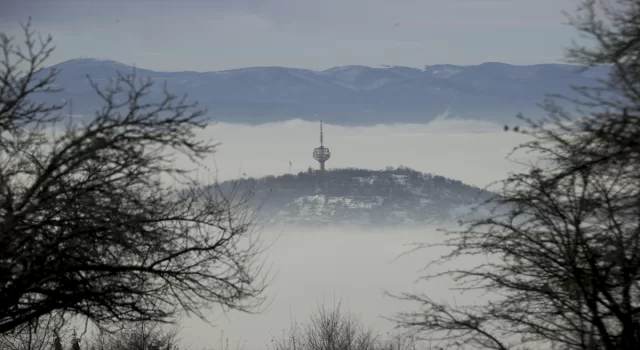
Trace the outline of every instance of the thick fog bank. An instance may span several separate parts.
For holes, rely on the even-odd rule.
[[[243,344],[245,349],[263,349],[273,336],[280,336],[290,325],[292,321],[307,322],[309,314],[315,311],[318,305],[323,303],[330,307],[340,302],[352,312],[361,317],[364,324],[382,333],[393,330],[394,324],[384,318],[400,311],[415,309],[417,305],[397,300],[384,295],[384,290],[394,293],[407,292],[426,292],[433,298],[450,300],[452,293],[447,289],[453,285],[447,280],[440,280],[436,283],[416,282],[426,264],[444,251],[429,248],[405,255],[417,243],[434,243],[442,240],[443,233],[437,231],[438,227],[426,227],[418,229],[371,230],[343,229],[312,229],[304,227],[287,227],[277,230],[266,230],[260,235],[263,242],[270,246],[266,254],[267,263],[271,265],[276,278],[267,291],[270,302],[263,314],[249,315],[232,312],[225,316],[219,313],[211,317],[215,328],[199,320],[187,319],[182,322],[182,338],[185,345],[190,345],[192,349],[217,346],[222,331],[232,345],[236,343]],[[457,262],[464,265],[472,262]],[[457,302],[465,301],[458,298]]]

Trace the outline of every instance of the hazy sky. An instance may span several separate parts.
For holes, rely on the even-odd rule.
[[[320,69],[341,65],[358,64],[376,66],[383,64],[419,67],[430,64],[476,64],[488,61],[498,61],[515,64],[558,62],[562,58],[564,49],[576,35],[560,11],[575,9],[576,0],[179,0],[126,0],[0,0],[0,29],[15,35],[19,22],[32,16],[35,29],[55,36],[57,50],[52,58],[51,63],[79,57],[107,58],[155,70],[185,70],[206,71],[252,66],[283,66]]]

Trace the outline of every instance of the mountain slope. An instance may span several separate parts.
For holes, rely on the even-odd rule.
[[[578,66],[555,64],[516,66],[500,63],[486,63],[474,66],[435,65],[419,69],[404,67],[375,68],[363,66],[346,66],[317,71],[279,67],[257,67],[215,72],[158,72],[136,68],[137,76],[149,77],[161,83],[166,81],[171,92],[178,95],[186,94],[209,111],[209,116],[218,121],[249,123],[258,123],[287,120],[292,118],[319,119],[338,125],[369,125],[383,123],[417,123],[428,122],[446,110],[459,117],[500,122],[511,120],[519,111],[530,116],[542,113],[537,106],[548,93],[572,94],[570,86],[591,86],[608,74],[608,68],[600,67],[581,72]],[[66,91],[57,94],[38,96],[40,100],[58,101],[73,98],[74,114],[91,115],[101,104],[89,85],[86,76],[101,84],[106,84],[118,72],[131,73],[133,68],[115,61],[88,59],[74,59],[46,69],[57,68],[62,69],[56,84]],[[150,97],[159,97],[162,91],[160,83]]]
[[[336,225],[377,226],[420,225],[437,222],[447,222],[463,218],[490,196],[490,192],[444,177],[418,172],[405,167],[378,171],[359,169],[340,169],[327,171],[323,173],[315,171],[305,172],[294,175],[270,176],[258,179],[243,179],[221,183],[222,193],[229,193],[233,190],[252,191],[254,204],[261,206],[260,215],[261,220],[271,225],[313,225],[317,226]]]

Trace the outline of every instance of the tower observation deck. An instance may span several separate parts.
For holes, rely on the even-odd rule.
[[[327,148],[323,146],[323,129],[322,120],[320,123],[320,147],[314,149],[313,156],[314,159],[319,162],[320,167],[320,171],[324,171],[325,169],[325,162],[330,159],[331,155],[330,150]]]

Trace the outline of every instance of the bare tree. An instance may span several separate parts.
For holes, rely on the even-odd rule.
[[[423,278],[453,277],[461,289],[489,292],[493,298],[483,303],[453,306],[430,298],[426,295],[404,294],[398,297],[420,303],[423,310],[400,314],[395,318],[399,325],[430,335],[448,348],[519,349],[557,348],[562,349],[640,349],[640,155],[640,96],[638,82],[640,75],[640,2],[632,0],[602,1],[586,0],[570,22],[596,43],[587,48],[576,45],[568,52],[571,60],[591,66],[609,64],[613,72],[597,87],[576,87],[579,98],[556,97],[568,100],[577,106],[578,117],[561,108],[552,99],[544,105],[550,116],[540,121],[526,120],[533,140],[518,148],[537,154],[542,162],[532,164],[529,171],[511,175],[502,184],[502,190],[490,202],[497,210],[490,217],[465,223],[462,230],[448,232],[446,243],[434,245],[451,249],[434,264],[480,256],[485,262],[478,266],[433,272]]]
[[[321,304],[317,309],[309,318],[308,323],[293,323],[290,329],[284,332],[282,337],[272,340],[272,346],[274,350],[413,350],[426,348],[417,339],[402,333],[391,334],[387,333],[388,337],[383,337],[366,328],[356,316],[349,312],[344,312],[339,304],[330,309]]]
[[[499,207],[508,208],[507,212],[469,223],[465,229],[448,233],[451,237],[442,245],[453,249],[439,261],[466,260],[470,257],[489,257],[481,265],[435,273],[424,277],[429,280],[437,277],[453,276],[463,290],[479,289],[493,293],[497,298],[483,304],[452,306],[433,300],[424,295],[402,295],[406,299],[421,302],[423,311],[403,314],[397,319],[402,325],[427,332],[451,346],[497,349],[533,349],[553,345],[568,349],[635,349],[639,343],[638,313],[640,285],[640,218],[638,208],[624,209],[627,185],[613,177],[622,171],[609,168],[608,175],[585,172],[566,176],[556,181],[557,171],[534,169],[531,173],[514,175],[507,179],[501,195],[493,200]]]
[[[138,322],[131,327],[113,332],[109,333],[103,332],[98,332],[92,337],[88,337],[83,341],[85,350],[178,350],[178,329],[174,326],[167,327],[166,325],[153,322]]]
[[[564,135],[571,137],[575,155],[582,157],[582,162],[574,162],[574,167],[568,167],[560,176],[597,164],[604,164],[618,160],[640,162],[640,55],[640,24],[637,19],[640,14],[640,2],[633,0],[581,0],[581,5],[574,15],[568,15],[570,24],[589,40],[589,46],[574,43],[567,53],[567,57],[570,62],[582,65],[584,70],[600,67],[611,69],[607,77],[596,79],[601,83],[596,86],[577,86],[573,87],[579,97],[552,95],[542,106],[549,114],[547,118],[536,121],[519,116],[537,137],[536,142],[544,141],[561,142],[568,148]],[[567,100],[578,108],[577,113],[572,113],[558,106],[556,100]]]
[[[309,323],[305,325],[296,323],[279,339],[274,339],[274,350],[366,350],[377,349],[378,343],[378,337],[370,330],[365,329],[359,320],[352,313],[344,313],[341,309],[340,303],[332,309],[328,309],[323,305],[319,306],[316,312],[310,316]]]
[[[7,350],[58,350],[62,348],[62,342],[69,333],[69,328],[65,326],[65,320],[55,316],[47,315],[22,325],[16,329],[11,334],[7,333],[0,335],[0,349]]]
[[[389,337],[385,339],[380,339],[377,349],[382,350],[409,350],[428,349],[432,348],[422,340],[413,335],[398,332],[394,334],[388,333]]]
[[[100,326],[131,321],[169,322],[176,313],[185,311],[201,317],[212,306],[251,312],[261,303],[266,275],[257,260],[260,247],[250,235],[255,212],[248,208],[246,196],[222,195],[216,188],[193,177],[188,169],[175,167],[175,157],[182,155],[198,162],[215,151],[215,144],[195,139],[194,129],[206,126],[205,112],[164,90],[164,99],[152,101],[148,95],[154,84],[150,80],[120,74],[105,87],[89,82],[105,104],[84,125],[70,120],[64,126],[58,113],[62,107],[32,102],[37,95],[54,91],[56,70],[41,68],[52,50],[51,38],[38,40],[28,23],[23,26],[25,38],[22,46],[4,34],[0,35],[0,50],[3,54],[0,64],[0,301],[0,335],[53,313],[84,316]]]

